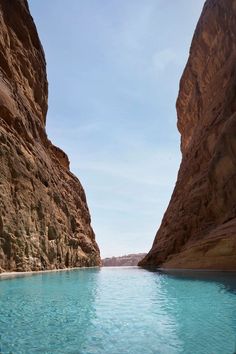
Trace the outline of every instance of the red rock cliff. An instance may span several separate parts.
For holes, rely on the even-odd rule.
[[[84,191],[79,181],[69,170],[69,161],[67,155],[48,140],[45,130],[45,123],[47,110],[48,86],[46,75],[46,65],[44,55],[33,20],[30,15],[27,0],[0,0],[0,160],[0,271],[23,271],[99,265],[100,261],[99,249],[95,241],[94,233],[90,225],[90,216]]]
[[[191,47],[189,59],[181,80],[179,96],[177,102],[178,128],[181,134],[181,140],[182,160],[176,185],[171,200],[153,244],[152,249],[140,264],[144,266],[159,266],[169,268],[208,268],[213,269],[236,270],[236,0],[208,0],[205,4],[202,14],[196,29]]]

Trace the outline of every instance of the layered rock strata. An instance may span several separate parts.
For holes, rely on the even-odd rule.
[[[69,161],[67,155],[48,140],[45,130],[46,115],[47,111],[48,87],[46,75],[46,64],[43,50],[26,0],[0,0],[0,160],[0,271],[25,271],[63,268],[68,267],[95,266],[100,264],[99,250],[95,240],[95,236],[90,224],[90,216],[84,191],[79,181],[69,170]]]
[[[207,0],[195,32],[191,47],[189,59],[181,80],[179,96],[177,102],[178,126],[181,136],[182,162],[180,168],[176,185],[171,200],[153,244],[152,249],[139,265],[146,266],[157,266],[167,268],[178,268],[236,270],[236,0]]]

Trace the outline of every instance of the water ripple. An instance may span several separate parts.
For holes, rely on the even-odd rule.
[[[192,278],[184,276],[179,277],[151,272],[136,268],[103,268],[57,273],[49,273],[28,277],[0,281],[0,354],[64,353],[73,354],[175,354],[179,353],[210,354],[233,354],[235,348],[236,328],[236,288],[235,277],[228,279],[226,275],[208,279],[197,277]]]

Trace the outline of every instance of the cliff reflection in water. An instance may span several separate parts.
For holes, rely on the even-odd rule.
[[[235,278],[233,274],[183,272],[167,273],[147,270],[136,267],[121,267],[84,269],[62,272],[49,273],[0,281],[0,313],[1,353],[64,353],[87,354],[184,354],[233,353],[236,333],[236,295]]]

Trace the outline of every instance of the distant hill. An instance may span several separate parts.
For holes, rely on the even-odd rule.
[[[118,266],[116,267],[123,266],[137,266],[139,261],[141,261],[146,255],[146,253],[140,253],[138,254],[131,254],[118,257],[116,257],[106,258],[102,260],[102,266],[106,267],[113,266]]]

